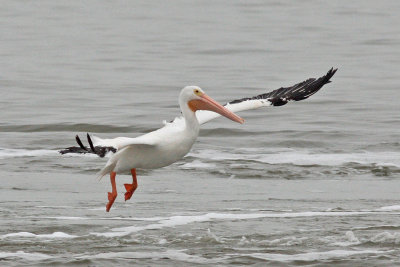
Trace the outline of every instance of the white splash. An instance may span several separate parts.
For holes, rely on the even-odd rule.
[[[52,258],[54,257],[45,254],[39,253],[27,253],[23,251],[18,251],[16,252],[0,252],[0,259],[9,259],[18,258],[30,261],[38,261]]]
[[[187,163],[184,164],[179,166],[180,168],[185,169],[211,169],[216,167],[216,164],[212,163],[208,163],[202,162],[199,160],[194,160],[194,161]]]
[[[18,232],[16,233],[11,233],[0,236],[0,238],[11,238],[15,237],[26,238],[43,238],[48,239],[67,238],[73,238],[78,237],[74,235],[70,235],[62,232],[55,232],[51,234],[36,234],[28,232]]]
[[[394,232],[396,233],[383,232],[376,235],[371,238],[371,242],[376,243],[389,243],[400,244],[400,233]]]
[[[362,250],[358,251],[354,250],[330,250],[332,251],[316,252],[312,252],[296,254],[287,255],[283,254],[265,253],[261,253],[241,254],[243,256],[251,257],[268,261],[286,262],[297,261],[311,261],[326,260],[338,258],[342,259],[348,257],[355,255],[372,254],[380,254],[385,253],[388,251],[370,250]]]
[[[360,240],[356,237],[353,231],[347,231],[345,234],[344,238],[341,238],[338,242],[337,237],[333,236],[325,237],[321,238],[321,240],[326,242],[327,244],[337,246],[343,247],[347,247],[361,244]]]

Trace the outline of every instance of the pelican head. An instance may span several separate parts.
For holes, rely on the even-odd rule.
[[[244,123],[244,119],[243,119],[232,112],[217,102],[207,95],[205,93],[200,87],[196,86],[187,86],[182,89],[180,96],[180,100],[186,104],[192,112],[196,112],[198,110],[207,110],[215,112],[233,121],[240,123]]]

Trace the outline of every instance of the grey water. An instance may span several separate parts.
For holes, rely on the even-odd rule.
[[[2,1],[0,15],[0,265],[5,266],[159,266],[195,265],[224,266],[232,265],[277,266],[297,265],[386,266],[400,264],[400,85],[400,3],[396,1],[58,1],[18,1]],[[104,210],[111,187],[107,177],[97,182],[95,174],[108,160],[90,156],[59,155],[58,150],[75,144],[74,137],[89,132],[105,138],[121,136],[134,137],[162,126],[163,119],[169,121],[180,114],[177,100],[180,89],[187,85],[197,85],[221,103],[266,92],[325,74],[331,67],[340,68],[330,83],[308,100],[239,113],[246,121],[243,126],[221,118],[204,125],[192,150],[184,159],[168,167],[150,171],[138,170],[139,187],[131,199],[125,203],[123,183],[131,181],[128,175],[117,175],[118,196],[109,214]]]

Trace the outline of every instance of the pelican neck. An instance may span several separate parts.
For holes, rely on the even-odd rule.
[[[192,111],[187,104],[188,103],[180,103],[180,105],[181,111],[185,120],[185,126],[186,130],[189,130],[197,132],[199,131],[199,123],[196,115],[195,112]]]

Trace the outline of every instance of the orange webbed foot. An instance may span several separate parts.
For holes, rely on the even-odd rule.
[[[137,188],[132,185],[134,184],[124,184],[124,185],[126,189],[125,197],[125,201],[129,200],[132,196],[134,192],[136,189]]]
[[[117,196],[117,194],[113,194],[109,192],[108,193],[108,199],[109,201],[106,206],[106,210],[108,213],[111,208]]]

